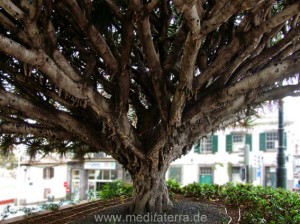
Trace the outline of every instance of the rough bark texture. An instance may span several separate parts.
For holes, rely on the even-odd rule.
[[[160,213],[172,207],[173,203],[171,202],[165,180],[165,175],[167,170],[170,163],[173,159],[174,154],[167,152],[171,149],[165,146],[162,150],[156,151],[150,156],[146,159],[138,162],[134,165],[134,160],[127,168],[132,176],[134,189],[133,200],[133,204],[131,207],[131,212],[134,214],[142,214],[145,212],[156,212]]]
[[[170,201],[169,196],[168,190],[165,181],[165,174],[166,170],[161,171],[161,170],[154,169],[149,166],[145,164],[135,173],[133,174],[134,196],[133,194],[134,200],[133,198],[134,203],[132,206],[132,214],[141,214],[145,212],[158,212],[160,213],[168,209],[172,206],[172,202]]]
[[[293,0],[286,1],[276,0],[221,0],[217,1],[191,0],[144,1],[136,0],[126,1],[104,0],[0,0],[0,141],[1,151],[8,152],[13,144],[25,144],[31,156],[38,152],[49,153],[57,150],[63,154],[70,152],[81,158],[88,153],[103,151],[113,156],[130,172],[134,180],[135,198],[133,212],[156,211],[160,212],[170,205],[163,179],[169,164],[175,159],[188,152],[195,141],[255,113],[255,109],[267,100],[277,100],[283,96],[299,96],[300,46],[300,2]]]

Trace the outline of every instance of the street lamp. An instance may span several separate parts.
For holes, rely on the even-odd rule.
[[[276,187],[279,188],[279,187],[285,189],[287,188],[287,172],[285,164],[285,148],[283,140],[284,136],[283,116],[283,100],[281,99],[279,100],[278,117],[278,151],[277,160],[276,179]]]

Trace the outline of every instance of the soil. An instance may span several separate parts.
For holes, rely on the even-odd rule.
[[[138,215],[134,216],[129,214],[129,207],[132,200],[131,198],[120,198],[107,201],[100,201],[89,202],[84,204],[76,205],[53,212],[37,215],[17,221],[11,222],[8,220],[4,223],[17,224],[72,224],[114,223],[123,224],[128,223],[133,224],[137,223],[142,224],[163,223],[167,224],[188,223],[195,223],[216,224],[229,223],[234,224],[239,222],[241,214],[238,208],[224,205],[220,202],[202,201],[192,198],[186,198],[178,195],[174,200],[174,207],[162,214],[145,214],[144,216]]]
[[[134,224],[153,224],[162,223],[166,224],[181,223],[202,223],[213,224],[228,223],[230,219],[228,215],[226,215],[225,210],[218,206],[205,203],[190,201],[179,201],[174,203],[174,207],[170,210],[162,214],[156,214],[134,215],[128,215],[129,207],[125,205],[121,205],[110,208],[85,217],[82,219],[73,222],[73,224],[84,224],[101,223],[105,223]]]

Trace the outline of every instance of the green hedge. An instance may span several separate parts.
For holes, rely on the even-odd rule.
[[[182,187],[179,183],[174,180],[167,180],[167,186],[169,190],[170,196],[172,198],[174,194],[183,194],[186,196],[206,200],[219,201],[223,204],[236,206],[241,208],[242,214],[242,218],[241,223],[250,224],[257,224],[261,223],[272,224],[287,224],[300,223],[300,195],[297,193],[288,191],[278,188],[272,188],[259,186],[255,186],[248,184],[234,184],[230,183],[223,185],[212,185],[195,183]],[[107,199],[124,195],[128,196],[132,196],[132,192],[133,190],[132,185],[125,184],[119,180],[105,185],[99,193],[100,199]]]
[[[246,184],[234,184],[230,183],[223,185],[211,185],[195,183],[182,187],[179,183],[174,180],[168,180],[167,183],[171,198],[175,194],[183,194],[186,196],[206,200],[218,201],[223,204],[236,206],[241,208],[242,214],[242,218],[240,223],[249,224],[300,224],[300,197],[299,193],[287,191],[282,189],[257,186]],[[105,184],[99,194],[100,199],[106,199],[123,196],[132,196],[133,188],[131,184],[126,184],[120,181],[115,181],[111,183]],[[47,205],[44,209],[57,210],[59,205],[51,206]],[[7,214],[5,212],[0,219],[5,219]],[[9,209],[8,212],[12,213]]]
[[[124,182],[117,180],[119,181],[116,181],[103,185],[102,190],[99,191],[99,195],[100,199],[109,199],[114,197],[125,196],[132,196],[133,189],[132,184],[125,184]]]
[[[242,218],[241,223],[249,224],[250,223],[256,224],[261,223],[276,224],[295,223],[300,223],[300,194],[288,191],[282,189],[257,186],[246,184],[234,184],[230,183],[225,185],[210,185],[194,183],[195,184],[190,184],[182,188],[183,193],[187,196],[190,196],[208,200],[221,200],[224,204],[237,206],[242,208]]]

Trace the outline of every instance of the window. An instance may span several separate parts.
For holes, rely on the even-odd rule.
[[[108,180],[110,179],[110,170],[103,170],[103,178],[101,179]]]
[[[88,179],[91,180],[102,180],[100,181],[107,180],[113,180],[117,179],[117,170],[88,170]]]
[[[52,167],[47,167],[43,169],[43,179],[50,179],[54,177],[54,168]]]
[[[239,133],[231,133],[233,134],[226,135],[226,150],[228,153],[232,153],[234,150],[234,152],[238,152],[241,147],[244,147],[245,144],[249,145],[250,149],[251,152],[252,150],[252,136],[251,134]]]
[[[198,142],[194,147],[194,152],[197,153],[216,153],[218,150],[218,137],[217,135],[213,135],[211,136],[206,137],[208,138],[204,138],[199,141]]]
[[[110,177],[111,180],[113,180],[117,179],[117,170],[111,170]]]
[[[80,171],[78,170],[72,170],[72,179],[77,180],[81,179],[80,178]]]
[[[277,148],[278,134],[277,132],[268,132],[270,133],[266,133],[266,147],[267,151],[269,149],[275,149]]]
[[[241,167],[232,167],[232,173],[238,173],[239,175]]]
[[[210,167],[201,167],[200,169],[200,173],[203,175],[212,175],[212,168]]]
[[[89,170],[88,173],[88,179],[90,180],[94,180],[96,175],[97,175],[97,173],[93,170]],[[100,176],[98,171],[98,177]],[[100,179],[100,178],[96,178],[99,179]]]
[[[212,152],[212,139],[210,136],[209,138],[205,138],[201,140],[200,146],[202,150],[202,152]]]
[[[88,185],[89,193],[93,194],[95,196],[97,191],[99,191],[105,183],[108,183],[112,181],[112,180],[116,180],[118,176],[118,171],[115,169],[102,169],[100,170],[87,170],[88,180]]]
[[[264,186],[267,187],[276,187],[276,168],[274,167],[265,167],[265,181]]]
[[[72,169],[71,175],[72,180],[71,185],[71,193],[73,193],[75,198],[78,198],[79,200],[80,184],[80,170],[76,169]]]
[[[276,150],[278,146],[278,132],[276,131],[270,131],[268,132],[260,133],[259,139],[260,141],[260,149],[261,151],[270,150]],[[283,133],[283,145],[286,149],[287,145],[287,134],[285,133]]]
[[[180,167],[176,167],[172,166],[174,167],[171,166],[169,169],[169,179],[174,179],[178,182],[181,182],[182,180],[182,168]]]
[[[243,143],[244,141],[244,134],[238,133],[232,135],[232,139],[233,143]]]

